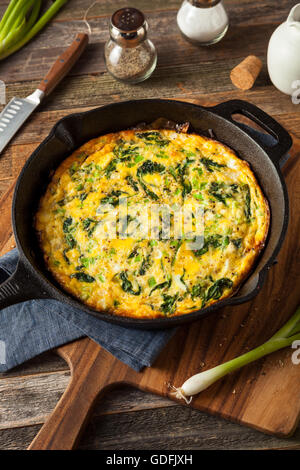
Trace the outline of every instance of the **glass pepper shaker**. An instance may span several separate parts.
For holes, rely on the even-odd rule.
[[[156,67],[157,59],[157,55],[155,47],[151,41],[147,37],[148,25],[142,12],[134,8],[123,8],[116,11],[112,16],[110,24],[110,39],[106,42],[104,50],[105,60],[107,69],[112,76],[118,80],[128,83],[134,84],[145,80],[150,76]]]
[[[180,30],[185,38],[194,43],[201,45],[208,45],[213,44],[219,41],[223,38],[227,31],[229,23],[228,17],[225,9],[222,0],[184,0],[177,14],[177,23]]]

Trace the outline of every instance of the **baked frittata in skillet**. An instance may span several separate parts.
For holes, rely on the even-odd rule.
[[[89,141],[62,162],[54,174],[45,194],[42,198],[35,219],[35,225],[47,267],[59,284],[72,295],[93,309],[116,315],[140,318],[150,318],[185,314],[208,306],[234,294],[249,272],[264,244],[268,231],[270,217],[268,204],[247,162],[239,159],[233,151],[219,142],[199,135],[165,130],[129,130],[108,134]],[[203,228],[202,238],[193,238],[192,233],[178,237],[174,233],[176,210],[186,204],[202,210]],[[164,231],[165,220],[160,213],[152,232],[145,232],[144,218],[155,205],[171,207],[169,238]],[[190,220],[193,228],[196,222],[193,213]],[[200,245],[195,244],[195,240],[201,241]]]

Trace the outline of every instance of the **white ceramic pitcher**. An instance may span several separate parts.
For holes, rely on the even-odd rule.
[[[295,93],[296,89],[300,89],[300,3],[293,7],[286,21],[279,26],[273,33],[269,42],[267,61],[270,78],[274,85],[281,91],[287,94],[291,95]]]

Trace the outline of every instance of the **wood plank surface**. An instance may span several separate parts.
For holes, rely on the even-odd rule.
[[[300,107],[292,103],[290,97],[282,94],[271,85],[265,63],[267,43],[272,32],[278,24],[284,20],[295,2],[288,0],[280,2],[261,0],[258,5],[254,0],[224,0],[230,16],[231,26],[224,40],[210,48],[198,48],[183,40],[176,26],[176,13],[181,0],[125,1],[104,0],[97,3],[88,13],[93,34],[86,53],[71,73],[33,115],[0,158],[0,196],[6,193],[18,174],[24,162],[58,119],[72,112],[89,109],[114,101],[145,97],[158,97],[184,99],[205,105],[211,105],[234,98],[246,99],[261,107],[273,116],[296,136],[300,137]],[[300,448],[300,430],[287,440],[265,435],[178,404],[167,399],[122,386],[96,403],[95,411],[78,447],[85,449],[155,449],[185,449],[208,448],[213,449]],[[207,338],[213,332],[215,340],[196,347],[198,366],[209,367],[219,361],[221,349],[224,360],[236,354],[236,341],[243,352],[267,338],[270,322],[266,320],[265,311],[272,313],[272,332],[289,316],[299,300],[297,288],[291,293],[279,274],[282,270],[292,276],[294,286],[298,286],[299,249],[293,249],[286,240],[279,263],[270,272],[268,282],[259,298],[241,307],[238,313],[222,312],[213,326],[204,320],[200,334]],[[48,353],[19,367],[2,377],[0,399],[0,448],[26,448],[52,410],[69,380],[68,368],[60,358]],[[102,56],[109,15],[116,9],[126,3],[138,7],[146,13],[150,27],[150,36],[157,46],[159,57],[157,69],[149,80],[135,87],[115,82],[106,72]],[[32,92],[55,59],[72,40],[76,32],[87,30],[81,18],[94,0],[71,0],[59,13],[47,28],[23,49],[0,64],[0,78],[7,83],[7,100],[15,95],[26,96]],[[278,354],[226,379],[201,400],[203,410],[210,406],[210,397],[220,402],[223,393],[230,397],[223,413],[236,413],[251,421],[244,409],[238,409],[245,396],[259,381],[265,392],[269,380],[285,373],[290,364],[290,350]],[[264,61],[264,68],[252,90],[244,92],[235,89],[229,79],[229,70],[249,53],[255,53]],[[299,173],[295,158],[286,164],[285,175],[289,181],[291,196],[299,201]],[[0,225],[0,236],[3,252],[14,246],[10,227]],[[298,239],[297,212],[293,212],[291,220],[296,224],[290,227],[289,237]],[[262,397],[253,392],[246,404],[251,410]],[[227,334],[232,322],[236,332],[235,342],[231,342]],[[0,0],[0,15],[9,1]],[[8,195],[1,211],[9,209]],[[178,385],[174,366],[172,380]],[[282,388],[291,386],[282,378]],[[283,390],[275,390],[275,400]],[[276,424],[284,430],[286,422]],[[58,385],[56,390],[52,385],[56,379]],[[160,388],[161,393],[168,393],[166,389]],[[192,367],[184,371],[189,375]],[[260,305],[264,306],[262,318]]]

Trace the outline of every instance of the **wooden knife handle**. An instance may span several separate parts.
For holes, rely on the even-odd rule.
[[[86,47],[88,43],[89,39],[88,35],[84,33],[79,33],[76,37],[72,44],[63,52],[53,65],[47,74],[38,87],[42,91],[44,92],[46,97],[51,92],[70,70],[78,59]]]

